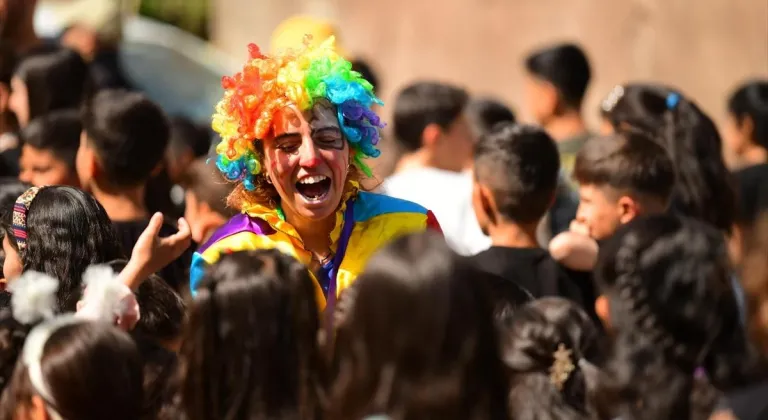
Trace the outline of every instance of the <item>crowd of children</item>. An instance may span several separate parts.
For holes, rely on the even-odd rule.
[[[526,105],[537,124],[521,124],[508,106],[492,98],[474,98],[462,87],[436,81],[419,81],[402,88],[394,100],[390,136],[403,152],[392,174],[375,174],[383,180],[372,192],[367,159],[377,157],[381,122],[370,67],[341,58],[330,40],[308,40],[290,50],[264,54],[253,44],[243,73],[223,79],[224,99],[211,113],[220,144],[205,126],[167,114],[141,92],[111,88],[93,57],[36,37],[30,22],[34,2],[0,2],[3,17],[15,23],[0,32],[0,210],[3,286],[0,295],[0,420],[446,419],[503,420],[698,420],[768,420],[768,215],[768,79],[742,84],[727,101],[728,121],[722,134],[692,98],[672,87],[628,82],[607,93],[600,107],[601,127],[590,132],[581,106],[591,78],[590,61],[579,46],[565,43],[534,52],[524,61]],[[737,168],[726,167],[723,148],[737,157]]]

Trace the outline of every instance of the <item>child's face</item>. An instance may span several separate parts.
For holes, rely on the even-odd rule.
[[[619,201],[618,194],[606,187],[598,186],[591,184],[584,184],[579,186],[579,192],[580,200],[576,218],[577,221],[587,227],[590,237],[596,240],[601,240],[609,237],[614,233],[621,223],[625,215]]]
[[[23,271],[23,265],[18,252],[10,244],[8,236],[6,235],[3,239],[3,249],[5,252],[5,258],[3,266],[3,273],[7,281],[12,281],[21,275]]]
[[[447,129],[440,131],[440,137],[437,143],[439,149],[436,154],[438,159],[442,161],[440,165],[454,170],[460,171],[471,167],[475,138],[470,125],[465,115],[461,114]]]
[[[737,156],[742,154],[751,144],[752,131],[753,125],[751,119],[748,117],[740,122],[732,115],[730,114],[723,131],[723,138],[727,151]]]
[[[553,86],[531,74],[527,74],[524,83],[524,96],[525,110],[537,123],[542,124],[546,123],[555,112],[557,105],[557,92]]]
[[[50,151],[36,148],[28,145],[24,145],[19,163],[20,169],[19,180],[37,186],[60,185],[78,186],[79,184],[76,172],[65,163],[54,156]]]
[[[30,112],[27,85],[18,77],[13,77],[11,80],[11,93],[9,99],[8,107],[16,116],[19,124],[22,128],[28,125],[30,118]]]

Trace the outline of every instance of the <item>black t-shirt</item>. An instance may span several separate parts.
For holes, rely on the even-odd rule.
[[[592,314],[594,310],[595,293],[590,273],[572,271],[563,267],[554,260],[546,250],[539,248],[521,248],[499,247],[494,246],[470,258],[481,269],[515,282],[529,292],[536,298],[548,296],[557,296],[569,299],[583,306],[587,313]]]
[[[157,274],[169,284],[175,291],[180,292],[183,286],[188,283],[189,275],[189,269],[193,252],[193,248],[190,247],[180,258],[176,260],[159,272]],[[148,225],[148,220],[137,220],[139,221],[117,222],[113,222],[117,237],[122,246],[126,258],[129,258],[135,244],[139,237]],[[176,228],[164,223],[160,230],[160,237],[166,237],[172,235],[178,232]]]
[[[727,393],[725,397],[725,403],[723,408],[730,409],[736,418],[740,420],[764,420],[768,419],[768,380],[757,384]]]
[[[735,177],[738,185],[739,201],[739,221],[745,224],[751,224],[763,211],[768,210],[768,163],[747,167],[735,172]]]

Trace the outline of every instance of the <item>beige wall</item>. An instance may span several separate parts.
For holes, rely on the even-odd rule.
[[[400,86],[416,78],[436,78],[463,84],[475,93],[495,95],[512,103],[522,118],[527,117],[520,108],[522,72],[520,62],[532,48],[563,40],[579,41],[588,52],[595,72],[585,110],[592,124],[596,123],[597,103],[615,84],[633,80],[654,80],[677,86],[694,98],[718,121],[723,121],[725,97],[737,83],[749,77],[768,77],[768,1],[764,0],[213,0],[215,11],[213,38],[224,50],[244,56],[246,42],[268,43],[270,32],[280,20],[294,13],[313,13],[337,21],[346,49],[370,59],[378,68],[384,85],[381,94],[386,103]],[[242,5],[239,10],[231,6]]]

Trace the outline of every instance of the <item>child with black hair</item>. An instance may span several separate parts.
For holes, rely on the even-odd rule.
[[[497,100],[490,98],[472,98],[467,106],[466,115],[473,132],[474,138],[478,139],[482,136],[488,134],[497,124],[504,123],[516,123],[516,118],[512,110],[503,103]]]
[[[659,85],[632,83],[614,89],[602,109],[614,132],[643,132],[666,150],[672,160],[676,175],[670,206],[672,211],[701,220],[716,227],[726,234],[730,233],[736,220],[736,195],[732,178],[724,162],[721,138],[712,120],[690,99],[674,88]]]
[[[2,226],[5,232],[3,247],[5,254],[3,271],[9,283],[26,271],[31,270],[46,274],[61,281],[57,296],[57,312],[73,312],[82,292],[82,276],[88,266],[107,262],[119,258],[121,254],[119,245],[112,226],[104,210],[93,197],[75,188],[62,186],[32,187],[17,199],[12,211],[4,215]]]
[[[501,341],[505,363],[510,370],[511,380],[509,396],[511,417],[517,420],[553,420],[566,419],[573,420],[590,418],[588,396],[590,391],[597,383],[599,371],[594,365],[602,361],[604,348],[600,331],[585,312],[569,300],[553,297],[536,300],[518,309],[502,330]]]
[[[541,129],[531,126],[518,126],[511,123],[501,123],[485,136],[481,137],[475,148],[475,180],[473,192],[474,211],[483,232],[490,236],[493,246],[471,258],[479,267],[516,283],[528,290],[537,298],[545,296],[561,296],[590,306],[591,298],[587,289],[592,280],[576,273],[567,271],[556,263],[545,249],[540,248],[536,236],[537,227],[554,200],[558,183],[560,164],[557,148],[553,140]]]
[[[9,100],[9,107],[15,114],[21,127],[25,127],[31,120],[55,110],[66,109],[77,109],[86,95],[89,82],[88,66],[76,52],[66,49],[61,49],[56,51],[32,56],[21,61],[15,71],[11,81],[11,87],[12,91]]]
[[[469,100],[467,92],[458,86],[435,82],[417,82],[406,87],[400,91],[395,101],[393,132],[396,140],[405,152],[399,163],[395,174],[386,179],[382,186],[383,193],[420,204],[432,210],[440,224],[446,239],[453,249],[461,254],[470,255],[487,248],[490,242],[482,233],[476,223],[471,204],[471,177],[466,171],[472,166],[472,147],[475,142],[470,124],[465,113]]]
[[[340,420],[355,420],[372,416],[386,416],[393,419],[473,419],[478,420],[507,419],[507,393],[508,383],[501,358],[492,305],[483,282],[475,281],[479,270],[464,258],[456,255],[439,235],[431,233],[400,236],[372,258],[352,289],[354,295],[342,297],[341,302],[348,306],[337,327],[334,354],[334,379],[329,392],[329,407],[325,417]]]
[[[189,310],[180,357],[180,392],[183,417],[188,420],[216,420],[224,418],[253,419],[282,418],[289,419],[317,419],[320,414],[320,391],[323,384],[321,360],[317,342],[320,325],[320,312],[315,295],[315,285],[307,269],[296,260],[276,250],[262,251],[242,251],[224,255],[206,273]]]
[[[637,218],[619,230],[602,249],[595,275],[601,295],[596,306],[613,339],[612,352],[604,370],[606,374],[594,394],[601,419],[708,419],[718,398],[717,391],[723,392],[745,383],[761,373],[756,367],[754,355],[748,343],[730,279],[730,262],[722,233],[706,224],[674,215],[656,215]]]
[[[80,142],[80,134],[82,130],[78,111],[74,109],[55,111],[34,119],[21,131],[20,136],[23,144],[19,163],[20,169],[19,180],[35,186],[60,185],[79,186],[79,181],[75,165],[75,160]]]
[[[198,124],[184,117],[175,117],[170,119],[170,137],[168,146],[165,155],[165,163],[167,171],[171,181],[176,184],[180,184],[188,167],[196,160],[206,156],[212,145],[212,134],[210,129],[202,124]]]
[[[101,203],[112,221],[126,256],[131,252],[139,236],[148,225],[149,213],[145,199],[146,182],[162,161],[170,134],[167,118],[161,109],[142,94],[118,90],[103,90],[95,95],[85,106],[82,113],[83,131],[76,161],[81,185]],[[176,290],[188,280],[187,270],[192,256],[188,253],[161,271],[160,276]],[[170,236],[177,230],[169,225],[163,225],[160,236]]]
[[[749,228],[760,213],[768,208],[768,80],[755,80],[740,86],[731,96],[728,101],[729,120],[724,133],[724,140],[726,145],[737,158],[741,167],[735,174],[739,195],[739,221],[743,228]]]
[[[581,110],[582,103],[591,78],[591,69],[586,55],[578,45],[565,43],[554,45],[533,52],[525,60],[527,75],[525,86],[526,105],[529,112],[557,143],[562,165],[568,177],[572,169],[576,155],[584,143],[590,136],[583,118]]]
[[[185,191],[185,218],[190,224],[193,240],[198,244],[202,245],[212,236],[214,232],[233,216],[237,214],[236,210],[226,205],[226,198],[232,191],[235,185],[225,181],[220,172],[213,164],[208,164],[205,159],[199,159],[190,165],[182,182]]]

